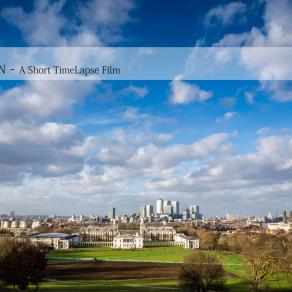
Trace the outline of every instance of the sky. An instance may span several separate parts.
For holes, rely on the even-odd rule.
[[[205,216],[221,216],[229,212],[241,215],[279,213],[284,209],[292,209],[291,197],[292,191],[292,84],[288,81],[185,81],[177,79],[162,81],[0,81],[0,213],[8,213],[12,210],[19,214],[106,214],[111,207],[115,206],[118,214],[133,213],[143,204],[154,204],[156,199],[179,200],[181,209],[191,204],[199,204]],[[157,0],[123,0],[53,1],[46,0],[30,1],[5,0],[0,2],[0,47],[66,46],[85,47],[95,46],[176,47],[209,46],[236,47],[242,46],[257,47],[288,47],[292,45],[292,1],[286,0],[237,1]],[[261,56],[252,56],[255,62]]]

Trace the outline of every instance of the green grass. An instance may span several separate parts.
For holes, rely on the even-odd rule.
[[[146,248],[139,250],[117,250],[109,248],[101,247],[96,248],[80,248],[72,249],[64,251],[57,251],[53,250],[48,253],[48,257],[68,258],[73,259],[89,259],[96,258],[102,260],[113,260],[130,261],[159,262],[168,262],[175,263],[182,262],[184,257],[191,251],[189,250],[178,247],[152,247]]]
[[[50,280],[46,282],[41,284],[39,291],[98,291],[157,291],[183,291],[179,288],[177,280],[165,279],[155,279],[152,278],[148,279],[139,279],[117,280],[84,280],[64,281]],[[30,287],[30,291],[35,291],[34,287]]]
[[[174,279],[163,279],[150,278],[146,279],[138,279],[116,280],[68,280],[64,281],[58,280],[50,280],[41,284],[39,291],[48,291],[52,292],[61,291],[126,291],[185,291],[179,287],[179,281]],[[248,292],[251,290],[250,284],[239,278],[227,278],[225,282],[225,287],[230,289],[227,291]],[[270,290],[263,286],[261,291],[291,291],[291,282],[285,281],[278,282],[269,282]],[[35,291],[33,286],[29,291]]]
[[[78,259],[91,259],[96,258],[102,260],[138,261],[149,262],[179,263],[183,262],[184,257],[193,250],[186,249],[179,247],[152,247],[146,248],[139,250],[117,250],[109,248],[99,247],[97,248],[80,248],[72,249],[64,251],[57,251],[53,250],[49,252],[48,257],[51,258]],[[205,251],[217,256],[224,266],[227,271],[240,275],[243,273],[242,265],[244,263],[240,255],[217,251]]]
[[[48,258],[57,258],[71,260],[83,260],[96,258],[101,260],[134,261],[152,262],[173,263],[181,263],[186,255],[194,251],[178,247],[150,247],[139,250],[118,250],[102,247],[95,248],[79,248],[62,251],[57,251],[53,250],[48,253]],[[122,280],[114,281],[110,280],[90,281],[50,281],[45,284],[45,288],[49,291],[60,291],[53,288],[59,285],[60,290],[81,291],[93,291],[98,288],[102,291],[106,290],[109,291],[135,291],[139,287],[147,290],[154,287],[161,285],[160,289],[174,289],[178,284],[177,280],[165,279],[131,279],[129,280]],[[240,255],[226,252],[216,251],[204,251],[218,257],[224,266],[224,270],[233,274],[226,278],[226,286],[230,288],[230,291],[250,291],[250,285],[243,280],[244,270],[244,261]],[[267,284],[278,291],[292,291],[292,273],[284,275],[280,280],[271,278]],[[87,286],[86,290],[83,290],[83,285]],[[116,287],[120,287],[118,290]]]

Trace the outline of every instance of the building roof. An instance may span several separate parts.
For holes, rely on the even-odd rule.
[[[40,239],[43,238],[54,238],[63,239],[67,239],[72,237],[72,235],[64,233],[40,233],[33,236]]]

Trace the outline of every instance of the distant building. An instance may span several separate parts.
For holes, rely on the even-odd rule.
[[[116,217],[116,209],[114,206],[110,212],[109,210],[108,217],[110,219],[115,219]]]
[[[190,219],[190,210],[186,208],[186,209],[183,210],[182,214],[182,218],[185,222],[186,221]]]
[[[140,233],[143,237],[145,240],[156,241],[173,241],[176,233],[176,231],[173,227],[169,226],[146,226],[140,225]]]
[[[176,243],[181,243],[184,248],[195,249],[199,249],[200,247],[200,242],[199,238],[195,237],[193,237],[187,236],[181,233],[177,234],[176,234],[174,239]]]
[[[286,232],[291,232],[292,230],[292,224],[291,222],[287,223],[280,222],[278,223],[268,223],[267,225],[267,229],[273,231],[280,231],[282,230]]]
[[[282,215],[283,219],[283,223],[287,223],[287,215],[286,211],[283,211],[283,217]]]
[[[200,215],[199,205],[190,205],[190,218],[193,220],[202,220],[203,215],[201,213]]]
[[[137,233],[135,234],[123,234],[119,233],[114,237],[113,242],[113,248],[124,249],[138,249],[143,248],[143,237]]]
[[[159,215],[163,214],[163,201],[164,200],[160,199],[156,201],[156,211],[157,215]]]
[[[179,214],[179,202],[177,201],[171,201],[173,214],[174,216],[178,216]]]
[[[42,245],[55,249],[68,249],[71,247],[78,246],[80,242],[80,238],[79,235],[75,234],[69,235],[71,234],[59,233],[41,233],[39,234],[33,235],[29,237],[29,239],[33,244],[38,245]]]
[[[19,226],[19,228],[23,228],[24,229],[28,227],[28,225],[26,221],[20,221]]]
[[[146,205],[145,208],[145,213],[147,214],[145,214],[147,218],[149,218],[153,216],[154,211],[153,210],[153,206],[151,205]]]
[[[93,242],[98,241],[112,241],[115,235],[116,236],[118,232],[118,226],[114,224],[112,225],[114,226],[92,226],[84,227],[80,229],[80,236],[81,234],[83,240],[85,241],[89,241]]]
[[[139,211],[141,219],[142,218],[146,218],[146,206],[142,206]]]
[[[235,214],[231,213],[227,213],[226,218],[228,221],[233,221],[237,220],[237,216]]]
[[[173,216],[173,206],[171,201],[163,201],[163,215],[166,215]]]
[[[17,228],[18,226],[18,222],[16,221],[11,221],[10,226],[12,228]]]
[[[10,222],[7,220],[2,220],[1,223],[1,228],[6,229],[10,227]]]
[[[41,222],[38,220],[34,221],[33,221],[31,225],[31,228],[34,229],[35,229],[41,226]]]

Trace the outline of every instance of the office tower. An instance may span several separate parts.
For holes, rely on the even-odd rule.
[[[156,213],[159,215],[163,214],[163,201],[164,200],[160,199],[156,201]]]
[[[148,218],[152,217],[154,212],[153,211],[153,206],[151,205],[146,205],[145,208],[146,217]]]
[[[179,202],[177,201],[173,201],[171,202],[173,209],[173,215],[175,216],[179,215]]]
[[[190,219],[190,210],[188,209],[183,209],[182,213],[182,217],[184,221],[186,221]]]
[[[170,201],[164,201],[163,204],[163,214],[166,215],[172,216],[173,214],[173,209],[172,202]]]
[[[110,212],[109,210],[108,217],[110,219],[115,219],[116,215],[116,209],[114,206]]]
[[[199,214],[199,206],[197,205],[191,205],[190,208],[190,214],[197,214],[195,213]]]
[[[287,216],[286,211],[283,211],[283,223],[287,223]]]
[[[10,213],[10,217],[15,217],[15,211],[11,211]]]
[[[199,209],[199,205],[190,205],[190,218],[194,220],[202,220],[203,216],[204,215],[200,214]]]
[[[146,218],[147,217],[146,212],[146,206],[142,206],[139,211],[141,219],[142,218]]]
[[[292,224],[292,211],[291,210],[289,216],[289,220]]]

